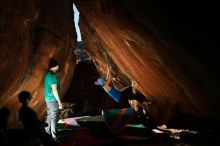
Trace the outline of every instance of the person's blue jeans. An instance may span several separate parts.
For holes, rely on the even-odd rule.
[[[45,126],[45,131],[50,135],[51,135],[54,140],[56,141],[57,139],[57,123],[59,119],[59,107],[58,102],[48,102],[46,103],[47,109],[47,116],[46,123],[48,124],[46,128]]]

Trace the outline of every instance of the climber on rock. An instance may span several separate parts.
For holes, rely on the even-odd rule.
[[[111,69],[109,66],[107,72],[107,77],[105,78],[99,78],[95,81],[95,85],[100,85],[111,97],[112,98],[118,103],[121,108],[126,108],[131,107],[136,111],[138,111],[144,105],[151,106],[152,102],[147,101],[147,99],[141,94],[136,92],[133,86],[134,86],[134,81],[132,81],[132,85],[128,86],[121,90],[116,89],[114,85],[111,84],[112,78],[113,80]],[[136,105],[133,104],[136,103]],[[144,111],[143,112],[144,114]]]

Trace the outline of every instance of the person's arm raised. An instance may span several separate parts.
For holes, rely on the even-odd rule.
[[[109,91],[111,88],[109,84],[110,84],[112,77],[111,71],[109,67],[107,71],[107,76],[105,81],[105,85],[102,87],[106,90]]]

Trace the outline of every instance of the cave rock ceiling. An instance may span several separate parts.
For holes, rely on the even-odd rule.
[[[38,1],[34,0],[14,1],[0,0],[0,57],[1,61],[0,68],[0,107],[7,106],[11,112],[10,124],[15,124],[18,119],[17,115],[20,105],[17,99],[17,94],[23,90],[27,90],[32,94],[33,98],[30,105],[37,113],[39,117],[43,117],[45,109],[45,105],[43,97],[43,83],[44,75],[47,69],[48,59],[51,57],[56,57],[60,63],[61,69],[58,75],[61,79],[62,93],[63,97],[70,84],[74,72],[75,62],[73,52],[76,45],[74,29],[73,25],[72,2],[74,2],[80,11],[80,26],[84,43],[87,50],[99,72],[105,74],[108,65],[112,65],[114,71],[122,82],[128,86],[132,80],[137,83],[137,89],[147,96],[149,100],[154,101],[154,105],[148,112],[158,121],[165,122],[176,116],[183,114],[188,114],[199,117],[208,118],[218,118],[218,98],[219,96],[216,75],[216,68],[219,66],[213,63],[213,68],[203,62],[201,58],[207,53],[212,52],[206,50],[207,44],[201,44],[203,38],[186,27],[187,22],[181,22],[180,17],[185,21],[190,20],[191,13],[184,15],[178,6],[173,9],[180,15],[179,20],[167,9],[163,6],[165,2],[140,1],[138,2],[130,0],[98,0],[94,1],[88,0],[71,1],[49,0],[42,0]],[[199,45],[190,44],[192,34],[198,35],[196,39]],[[197,55],[192,50],[202,49]],[[175,17],[175,21],[170,21]]]

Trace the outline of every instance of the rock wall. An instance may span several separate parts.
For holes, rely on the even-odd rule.
[[[101,0],[93,1],[85,0],[81,1],[75,1],[80,10],[83,17],[80,23],[80,25],[86,46],[96,65],[101,74],[106,74],[107,68],[108,65],[112,65],[114,71],[120,79],[123,84],[129,85],[132,80],[138,84],[137,90],[138,89],[148,97],[148,99],[155,102],[154,107],[148,111],[158,122],[165,122],[177,116],[187,114],[202,118],[218,118],[218,115],[213,107],[213,99],[217,100],[217,98],[212,96],[212,92],[207,93],[202,87],[203,85],[198,83],[195,77],[199,73],[201,76],[201,71],[208,70],[201,63],[197,63],[196,59],[191,56],[193,54],[188,54],[183,50],[187,50],[183,44],[177,49],[178,39],[174,39],[175,36],[168,31],[175,31],[175,29],[168,28],[167,22],[169,17],[162,13],[162,6],[166,7],[170,4],[161,3],[159,6],[157,2],[132,1]],[[206,77],[214,75],[211,71]],[[217,93],[218,88],[216,85],[215,89],[215,93]],[[206,81],[211,78],[205,78]],[[167,9],[172,8],[170,5]],[[216,79],[212,78],[212,82]],[[171,22],[177,21],[176,19]]]
[[[62,1],[56,0],[24,0],[21,2],[17,0],[10,1],[6,0],[0,0],[0,7],[0,107],[7,106],[11,112],[10,122],[9,127],[19,127],[18,112],[20,105],[17,99],[17,95],[24,90],[31,92],[33,98],[30,104],[38,114],[41,119],[44,116],[45,108],[43,97],[43,81],[44,75],[47,69],[48,59],[53,56],[60,62],[61,68],[59,75],[61,79],[62,93],[63,96],[70,84],[75,67],[74,63],[73,49],[75,46],[75,37],[72,18],[72,1],[76,4],[81,13],[80,26],[82,33],[85,46],[100,73],[106,75],[107,66],[112,65],[114,73],[120,80],[120,86],[128,85],[134,80],[137,84],[137,89],[147,96],[149,100],[154,101],[153,108],[146,111],[150,114],[159,122],[166,122],[175,117],[184,114],[188,114],[198,117],[219,119],[219,89],[218,85],[219,81],[217,77],[219,69],[218,59],[214,43],[210,43],[211,40],[217,40],[203,36],[217,36],[207,32],[215,32],[214,25],[207,25],[214,20],[215,12],[203,13],[198,4],[190,6],[191,2],[184,1],[183,5],[178,3],[174,6],[167,2],[158,1],[146,1],[142,0],[138,1],[128,0],[79,0]],[[189,29],[185,26],[194,26]]]
[[[0,107],[6,106],[10,109],[11,115],[9,121],[9,127],[15,127],[19,126],[18,112],[20,107],[17,96],[20,92],[24,90],[28,91],[32,94],[33,98],[30,103],[30,105],[38,114],[41,120],[45,112],[45,107],[43,89],[43,83],[44,75],[48,67],[48,61],[50,57],[54,57],[59,61],[61,69],[59,73],[61,80],[62,91],[63,95],[68,87],[74,71],[73,50],[75,45],[73,29],[72,12],[70,4],[68,1],[50,0],[25,0],[21,2],[17,0],[10,1],[4,0],[0,2],[0,20],[1,18],[0,27],[0,58],[2,63],[0,65]]]

